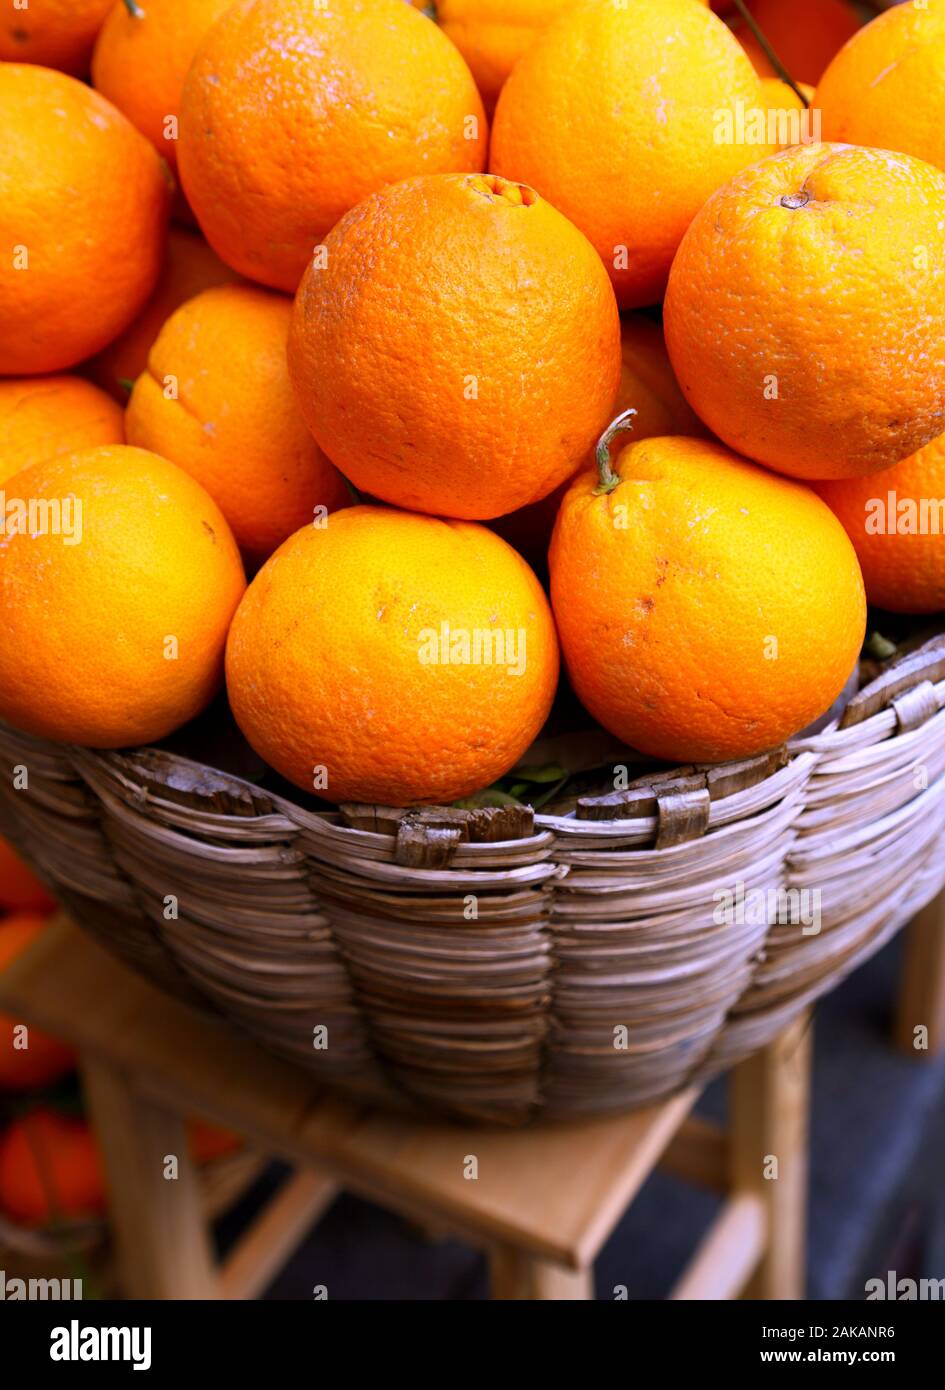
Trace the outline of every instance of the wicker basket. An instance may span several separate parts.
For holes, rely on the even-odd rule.
[[[103,753],[45,743],[0,727],[0,825],[88,930],[155,981],[221,1011],[331,1084],[370,1102],[506,1123],[633,1108],[712,1076],[771,1040],[790,1020],[876,950],[945,884],[945,636],[909,645],[820,729],[772,755],[718,767],[679,769],[638,777],[623,791],[578,797],[547,815],[516,807],[484,811],[315,810],[164,750]],[[803,891],[820,916],[804,925],[777,920],[785,890]],[[578,739],[571,761],[578,767],[596,764]],[[724,894],[747,894],[742,909]]]

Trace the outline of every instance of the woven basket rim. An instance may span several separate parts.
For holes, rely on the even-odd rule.
[[[636,1108],[708,1079],[767,1042],[790,1019],[859,964],[942,886],[945,836],[945,632],[903,655],[776,754],[708,768],[676,767],[646,772],[624,792],[568,799],[569,814],[499,807],[492,818],[447,807],[310,807],[168,748],[90,751],[0,729],[5,759],[30,766],[27,800],[0,781],[2,822],[89,932],[159,984],[200,1007],[213,1007],[286,1056],[370,1105],[444,1110],[471,1120],[508,1123]],[[824,887],[823,935],[804,935],[790,919],[719,916],[716,900],[735,885],[756,894]],[[311,1024],[331,1020],[331,1053],[313,1057]],[[617,1022],[630,1028],[630,1044],[619,1053],[609,1031]],[[921,763],[929,776],[916,786],[912,771]],[[168,891],[181,911],[166,918]]]
[[[341,806],[306,807],[277,791],[262,788],[248,779],[171,750],[152,745],[112,750],[69,744],[55,744],[66,758],[99,760],[120,775],[122,765],[152,758],[172,769],[187,769],[195,783],[207,777],[220,782],[220,790],[240,793],[250,807],[254,802],[268,803],[269,812],[250,811],[246,818],[257,823],[268,815],[281,816],[299,828],[330,827],[365,846],[390,840],[391,832],[364,829],[347,824]],[[843,743],[875,742],[895,734],[899,724],[891,696],[862,722],[843,728],[843,709],[835,706],[828,723],[816,733],[800,733],[784,745],[788,765],[806,753],[817,754]],[[572,830],[603,838],[609,832],[625,832],[636,823],[626,816],[582,821],[573,811],[563,815],[535,811],[533,833],[513,839],[488,841],[490,851],[537,849],[550,844],[556,834]],[[376,810],[405,816],[449,814],[454,808],[436,804],[397,807],[378,804]],[[945,674],[932,684],[939,711],[945,708]],[[0,723],[0,727],[16,737],[48,746],[50,742]],[[858,692],[862,697],[881,687],[887,674],[882,672]],[[933,659],[940,648],[942,668],[945,672],[945,633],[934,644]],[[754,784],[755,788],[782,775],[784,767],[774,770]],[[653,826],[653,817],[642,817],[635,827],[642,831]],[[733,760],[707,766],[722,770],[742,760]],[[176,790],[163,781],[163,789],[169,794]],[[720,805],[733,798],[724,797],[714,804]],[[917,676],[910,689],[923,682]]]

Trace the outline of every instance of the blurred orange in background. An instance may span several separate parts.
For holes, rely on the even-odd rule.
[[[23,1093],[41,1089],[57,1083],[75,1067],[75,1055],[72,1049],[31,1024],[24,1027],[24,1020],[0,1013],[0,1095],[9,1092]],[[46,927],[47,919],[35,912],[20,912],[0,920],[0,972],[31,946]]]
[[[104,1215],[109,1187],[96,1135],[85,1118],[66,1115],[48,1105],[40,1105],[13,1122],[0,1138],[0,1212],[21,1226],[40,1226],[64,1219],[76,1220]],[[243,1142],[238,1136],[201,1121],[189,1121],[188,1140],[192,1156],[200,1166],[240,1149]]]
[[[8,0],[0,26],[0,61],[42,65],[80,77],[87,73],[95,38],[114,0],[19,0],[18,5]]]
[[[0,909],[45,913],[51,912],[56,906],[55,901],[5,838],[0,837]]]
[[[795,81],[816,84],[833,57],[861,26],[862,21],[854,5],[846,0],[750,0],[748,8],[778,58]],[[734,31],[761,77],[776,76],[776,70],[748,25],[736,13],[732,21]]]
[[[188,1122],[188,1138],[191,1155],[198,1165],[203,1165],[238,1151],[243,1147],[243,1140],[232,1132],[198,1119]]]
[[[107,1203],[103,1167],[94,1135],[84,1120],[64,1115],[48,1107],[40,1107],[13,1122],[0,1139],[0,1211],[16,1223],[25,1226],[38,1226],[65,1219],[77,1220],[103,1215]]]

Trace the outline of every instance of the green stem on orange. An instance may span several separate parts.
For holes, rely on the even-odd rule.
[[[803,103],[804,109],[809,109],[810,103],[796,82],[787,70],[747,7],[746,0],[734,0],[736,7],[756,39],[781,80],[789,86]]]
[[[144,18],[145,11],[136,3],[136,0],[124,0],[125,5],[129,15],[134,19]]]
[[[601,436],[596,449],[596,459],[599,476],[599,481],[594,491],[595,495],[606,495],[614,491],[621,481],[619,475],[614,471],[610,459],[610,448],[613,441],[620,433],[632,431],[637,411],[631,407],[618,416],[607,428]]]

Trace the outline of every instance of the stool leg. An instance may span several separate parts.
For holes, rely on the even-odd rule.
[[[504,1246],[494,1248],[490,1255],[492,1294],[494,1300],[560,1301],[567,1300],[594,1300],[593,1271],[589,1269],[575,1270],[534,1256],[516,1247]]]
[[[945,891],[918,913],[905,931],[905,951],[895,1031],[896,1047],[913,1058],[926,1059],[940,1055],[945,1048]],[[916,1027],[927,1027],[927,1049],[916,1048]]]
[[[735,1068],[732,1077],[731,1129],[732,1133],[733,1195],[752,1191],[763,1200],[766,1210],[766,1249],[743,1295],[750,1298],[788,1300],[804,1298],[805,1278],[806,1222],[811,1041],[810,1015],[806,1013],[785,1029],[769,1046]]]
[[[127,1297],[142,1299],[212,1299],[220,1296],[196,1174],[188,1152],[185,1127],[181,1116],[139,1096],[126,1073],[106,1062],[85,1058],[81,1064],[84,1090],[105,1162],[122,1287]],[[177,1155],[178,1178],[164,1178],[165,1156]]]

